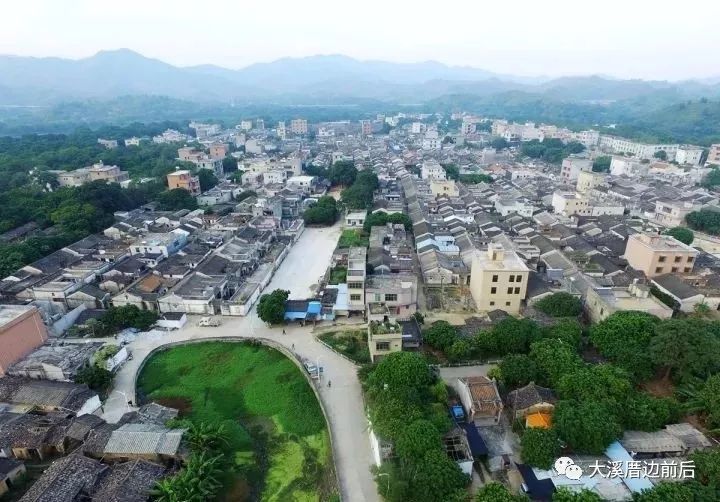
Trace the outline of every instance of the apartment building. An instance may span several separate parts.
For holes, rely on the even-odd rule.
[[[625,176],[632,177],[643,176],[647,174],[649,170],[649,164],[640,162],[636,159],[619,156],[613,156],[610,165],[610,174],[617,176]]]
[[[297,135],[306,135],[308,132],[308,125],[307,120],[303,119],[292,119],[290,125],[290,133]]]
[[[48,338],[47,330],[38,310],[35,306],[11,305],[0,305],[0,377],[4,376],[8,368],[18,361],[22,359],[46,342]]]
[[[513,251],[506,250],[497,244],[491,244],[485,253],[477,252],[473,258],[471,272],[470,289],[478,310],[487,312],[496,309],[500,309],[510,313],[519,313],[521,301],[526,297],[529,270],[521,258]]]
[[[552,205],[555,213],[567,216],[578,215],[583,216],[587,216],[591,215],[592,211],[589,200],[573,192],[554,192],[552,199]]]
[[[427,160],[422,162],[421,169],[421,179],[431,179],[446,180],[446,173],[443,167],[437,161],[433,160]]]
[[[569,157],[563,160],[561,170],[561,180],[566,183],[572,182],[578,179],[579,174],[582,172],[591,172],[593,163],[591,159],[576,157]]]
[[[89,180],[94,181],[100,180],[108,182],[119,183],[129,180],[129,175],[126,171],[121,171],[117,165],[104,165],[103,162],[99,162],[88,168]]]
[[[350,247],[348,253],[347,281],[349,300],[349,308],[350,312],[360,312],[364,313],[366,308],[365,293],[366,272],[367,252],[366,248],[362,247]]]
[[[228,145],[224,143],[212,143],[209,148],[209,154],[211,158],[216,159],[223,159],[228,155],[229,151]]]
[[[360,120],[360,127],[361,133],[363,136],[367,136],[372,134],[372,122],[369,120]]]
[[[439,196],[443,195],[451,197],[456,197],[459,195],[459,191],[454,180],[448,179],[440,179],[430,178],[430,190],[434,196]]]
[[[577,192],[584,193],[590,192],[592,190],[603,184],[605,179],[605,175],[601,173],[598,173],[590,171],[584,171],[579,173],[578,174],[576,188]]]
[[[652,235],[640,233],[629,236],[624,256],[630,266],[635,269],[644,272],[648,278],[670,273],[690,273],[693,268],[695,259],[698,254],[697,250],[668,235]]]
[[[702,148],[689,145],[683,145],[678,148],[676,154],[675,159],[680,165],[685,164],[699,167],[703,152]]]
[[[417,309],[417,279],[413,273],[399,273],[397,274],[373,275],[368,276],[365,285],[366,310],[368,320],[383,321],[393,321],[409,318]]]
[[[167,175],[168,187],[170,189],[181,188],[186,190],[194,196],[198,196],[201,192],[199,178],[187,170],[176,170],[176,171]]]
[[[709,153],[706,163],[709,164],[713,164],[720,165],[720,144],[714,144],[710,146]]]
[[[615,153],[628,153],[643,159],[652,159],[657,152],[664,151],[667,155],[667,160],[674,160],[679,146],[678,144],[645,144],[629,140],[625,138],[605,135],[601,135],[599,141],[599,146]]]
[[[661,199],[655,202],[655,209],[653,221],[666,227],[670,227],[681,226],[685,224],[685,218],[689,213],[700,209],[700,205],[685,201],[680,201],[665,199]]]
[[[626,287],[610,287],[588,288],[586,300],[584,306],[590,320],[595,323],[603,321],[615,312],[628,310],[644,312],[658,317],[662,319],[669,319],[673,313],[672,309],[650,294],[650,288],[646,285],[634,283]]]

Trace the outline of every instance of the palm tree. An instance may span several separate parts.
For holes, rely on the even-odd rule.
[[[201,423],[192,423],[187,433],[187,438],[192,450],[200,452],[218,450],[227,445],[229,435],[224,423],[217,424],[213,423],[199,422]]]

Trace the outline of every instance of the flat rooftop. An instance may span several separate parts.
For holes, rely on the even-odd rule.
[[[31,311],[36,310],[36,307],[32,306],[18,305],[0,305],[0,327]]]
[[[683,243],[668,235],[633,234],[629,238],[638,242],[655,251],[680,252],[691,252],[697,254],[697,250],[690,246]]]

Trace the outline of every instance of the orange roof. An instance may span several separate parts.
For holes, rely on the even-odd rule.
[[[552,416],[550,413],[542,412],[537,412],[526,415],[526,427],[535,428],[540,428],[547,429],[551,427],[552,423]]]

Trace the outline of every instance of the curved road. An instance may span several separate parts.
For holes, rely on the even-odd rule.
[[[153,350],[166,344],[188,340],[209,339],[223,337],[257,337],[270,339],[296,352],[299,356],[320,364],[324,369],[324,381],[332,380],[332,388],[320,384],[318,390],[327,413],[333,437],[333,453],[343,501],[375,502],[380,500],[370,469],[372,458],[360,385],[356,372],[356,366],[315,340],[309,327],[301,327],[294,324],[285,328],[286,334],[282,335],[282,328],[268,328],[257,316],[255,308],[248,317],[241,318],[222,317],[222,326],[214,328],[200,328],[196,326],[198,316],[191,316],[184,329],[139,338],[128,346],[134,358],[125,363],[115,376],[114,390],[105,404],[104,419],[115,423],[128,409],[126,396],[134,402],[136,374],[142,362]],[[290,290],[293,298],[312,296],[311,289],[326,270],[341,230],[340,224],[329,228],[305,230],[276,272],[266,291],[278,288]]]

